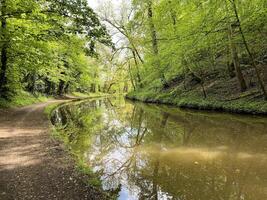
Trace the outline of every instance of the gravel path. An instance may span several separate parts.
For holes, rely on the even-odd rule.
[[[49,122],[43,112],[45,107],[56,101],[48,101],[50,102],[37,104],[17,109],[7,110],[0,110],[0,200],[62,200],[69,200],[98,199],[96,200],[108,199],[102,192],[88,186],[84,182],[85,177],[76,172],[74,168],[74,162],[65,152],[60,144],[49,137]]]

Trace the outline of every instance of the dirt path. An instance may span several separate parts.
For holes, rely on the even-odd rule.
[[[0,200],[33,200],[37,199],[52,200],[62,200],[105,199],[101,192],[89,187],[84,184],[84,178],[74,170],[74,164],[72,160],[64,151],[60,145],[49,136],[49,122],[43,112],[45,107],[49,104],[54,103],[51,100],[50,102],[38,104],[17,109],[0,111]]]

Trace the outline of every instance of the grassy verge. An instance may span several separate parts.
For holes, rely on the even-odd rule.
[[[73,97],[82,98],[90,98],[99,97],[103,97],[112,95],[113,94],[101,93],[102,92],[94,93],[87,93],[73,92],[71,95],[75,96]]]
[[[64,148],[74,161],[76,166],[75,167],[77,172],[83,177],[84,177],[84,181],[88,186],[92,187],[96,190],[103,194],[103,196],[108,197],[104,199],[116,199],[116,195],[111,192],[104,191],[102,188],[102,184],[99,175],[93,172],[92,168],[90,167],[84,158],[84,156],[75,151],[72,147],[72,143],[69,140],[68,132],[66,131],[64,127],[54,126],[53,126],[51,122],[51,135],[53,139],[63,144]],[[50,120],[53,114],[53,113],[58,107],[62,105],[62,103],[53,103],[45,108],[44,112],[47,116]],[[90,98],[94,96],[89,96],[83,97],[79,96],[82,98]]]
[[[19,107],[29,105],[40,102],[44,102],[48,100],[48,98],[44,96],[39,94],[35,95],[35,96],[27,92],[23,91],[18,91],[16,95],[9,100],[1,99],[0,97],[0,108],[4,108]]]
[[[53,127],[52,128],[52,137],[58,141],[64,144],[65,149],[67,150],[68,154],[70,154],[74,160],[76,164],[76,170],[83,175],[85,175],[87,176],[87,180],[85,180],[88,185],[101,189],[101,181],[97,174],[95,174],[90,166],[88,166],[88,165],[83,158],[76,154],[76,152],[72,150],[72,149],[69,145],[66,134],[65,133],[63,128]]]
[[[57,103],[59,102],[54,102],[56,103],[53,103],[49,105],[45,108],[44,112],[47,116],[50,120],[51,118],[51,116],[54,110],[61,104],[63,104],[61,102]]]
[[[149,103],[153,103],[168,104],[176,106],[183,108],[188,108],[202,110],[206,110],[223,111],[235,113],[258,114],[267,115],[267,102],[261,99],[246,97],[234,100],[228,101],[224,101],[214,97],[209,97],[205,99],[198,93],[194,91],[185,94],[181,93],[182,94],[177,95],[177,93],[169,92],[157,92],[145,90],[140,90],[142,91],[132,92],[127,95],[127,98],[134,100],[137,100]]]

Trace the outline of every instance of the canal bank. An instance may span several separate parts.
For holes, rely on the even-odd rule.
[[[244,114],[263,115],[267,115],[267,101],[257,92],[249,92],[242,95],[240,93],[237,97],[225,96],[214,95],[204,98],[202,93],[200,89],[187,92],[175,93],[175,91],[158,91],[160,92],[142,90],[133,92],[127,94],[127,98],[133,100],[141,101],[146,103],[165,104],[176,106],[182,108],[186,108],[200,110],[218,111],[223,112],[235,113]]]
[[[103,190],[112,191],[122,200],[135,199],[162,199],[186,197],[190,199],[224,199],[244,197],[244,199],[262,200],[267,198],[266,187],[267,173],[266,169],[267,159],[267,151],[266,147],[267,137],[266,133],[267,123],[265,117],[245,115],[241,115],[212,112],[203,112],[192,110],[183,110],[171,106],[150,104],[146,104],[139,102],[126,101],[122,98],[114,98],[94,99],[59,107],[53,114],[52,121],[56,129],[60,129],[60,136],[64,141],[65,146],[98,176]]]
[[[93,199],[109,199],[105,193],[99,189],[86,184],[88,177],[77,171],[74,160],[65,150],[61,143],[51,138],[50,133],[50,123],[47,117],[44,113],[44,108],[54,103],[65,102],[60,100],[50,100],[49,102],[36,104],[20,108],[10,109],[1,111],[0,120],[0,199],[10,200],[17,199],[45,200],[60,199],[68,200]]]

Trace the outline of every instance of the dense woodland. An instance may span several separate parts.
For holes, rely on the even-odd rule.
[[[258,200],[267,199],[267,173],[266,169],[267,159],[266,138],[267,91],[267,0],[100,0],[97,8],[96,4],[97,0],[0,0],[0,156],[0,199],[143,199],[206,199],[235,199]],[[184,110],[176,107],[263,115],[258,117],[195,111],[188,109]],[[150,103],[170,104],[175,106],[147,104],[126,100],[125,96],[132,100],[139,100]],[[48,117],[55,126],[50,130]]]
[[[130,73],[133,89],[138,91],[137,95],[143,92],[143,96],[150,96],[146,93],[168,92],[177,95],[193,90],[204,98],[215,95],[222,97],[243,93],[248,96],[257,93],[257,97],[267,97],[266,90],[266,0],[241,1],[237,0],[189,1],[182,1],[168,0],[154,1],[150,0],[144,1],[134,0],[127,10],[127,3],[121,10],[121,14],[115,17],[107,12],[103,14],[104,20],[124,36],[124,43],[117,49],[117,53],[123,52],[124,58],[127,54],[127,63]],[[231,98],[238,98],[237,95]]]
[[[0,91],[1,97],[6,99],[22,90],[35,94],[39,93],[49,95],[61,95],[72,92],[104,92],[109,93],[134,91],[131,96],[137,96],[141,94],[145,97],[155,93],[164,92],[176,97],[193,93],[200,98],[215,97],[219,99],[231,100],[249,96],[258,99],[267,98],[267,69],[266,34],[267,4],[266,0],[144,0],[121,1],[120,7],[116,7],[109,1],[104,1],[96,11],[92,10],[86,0],[1,0],[1,62]]]
[[[1,0],[1,41],[0,45],[1,49],[1,62],[0,91],[1,97],[8,98],[21,90],[25,90],[31,93],[41,93],[49,95],[61,95],[71,90],[87,91],[89,85],[97,83],[96,77],[97,69],[93,59],[97,55],[95,47],[96,43],[104,44],[108,46],[112,46],[111,40],[106,29],[100,22],[93,10],[88,6],[87,1],[73,0],[44,0],[38,1],[32,0]]]

